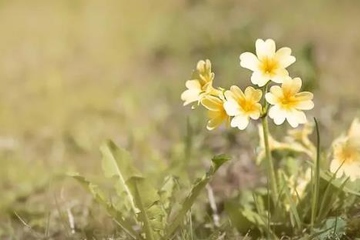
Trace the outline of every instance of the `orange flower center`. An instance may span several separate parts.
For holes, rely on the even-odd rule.
[[[283,96],[279,98],[279,101],[282,107],[286,109],[294,109],[299,104],[299,100],[293,94],[289,93],[288,93],[284,91],[283,94]]]
[[[354,146],[350,146],[352,145],[347,142],[343,145],[341,145],[336,148],[334,152],[335,157],[346,164],[349,164],[355,161],[359,158],[359,150]]]
[[[275,70],[278,69],[279,63],[273,58],[266,57],[262,59],[260,65],[261,63],[260,67],[264,73],[268,74],[273,75]]]
[[[256,107],[256,102],[251,100],[247,99],[244,98],[239,101],[239,104],[244,111],[248,113],[253,112],[257,110]]]

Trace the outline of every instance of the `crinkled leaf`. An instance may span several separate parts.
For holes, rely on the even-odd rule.
[[[170,210],[171,205],[172,207],[172,202],[174,198],[174,193],[178,185],[177,180],[174,176],[167,176],[165,179],[163,184],[160,190],[159,189],[160,202],[161,202],[163,207],[168,214],[169,214]]]
[[[248,191],[242,192],[241,195],[234,199],[227,200],[225,203],[225,211],[229,218],[232,224],[240,233],[248,235],[256,239],[261,238],[265,234],[272,239],[277,239],[276,235],[268,225],[268,212],[266,208],[266,204],[264,200],[266,200],[267,189],[260,188],[252,192]]]
[[[132,162],[132,158],[130,154],[126,151],[117,147],[112,141],[108,141],[102,145],[100,149],[103,157],[102,160],[102,167],[105,177],[110,178],[115,178],[114,186],[117,192],[118,196],[121,196],[125,191],[127,198],[127,200],[131,208],[134,213],[138,212],[138,209],[135,207],[134,198],[126,183],[127,180],[134,176],[141,176],[139,172],[133,167]]]
[[[229,218],[232,224],[240,233],[245,234],[249,233],[253,237],[260,237],[264,229],[268,228],[267,227],[260,215],[252,210],[252,206],[248,205],[240,205],[238,201],[234,200],[230,200],[225,203],[225,211]]]
[[[328,218],[320,229],[315,229],[315,234],[313,234],[312,239],[326,240],[329,239],[339,239],[346,234],[346,227],[347,225],[345,220],[339,217],[335,217],[337,218]]]
[[[157,192],[145,178],[139,177],[132,177],[126,182],[133,196],[135,201],[136,207],[140,210],[138,214],[139,216],[139,220],[143,223],[144,231],[146,235],[146,239],[159,239],[161,235],[161,230],[163,230],[164,225],[165,213],[162,209],[159,204],[159,196]]]
[[[68,175],[72,177],[76,180],[87,190],[91,193],[94,199],[107,210],[108,214],[113,217],[116,222],[134,239],[142,239],[137,233],[133,231],[132,227],[123,217],[121,213],[114,208],[110,202],[106,199],[105,195],[97,185],[89,181],[85,178],[75,173],[73,173]]]

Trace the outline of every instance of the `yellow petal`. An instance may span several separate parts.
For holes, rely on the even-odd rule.
[[[291,56],[291,49],[287,47],[282,47],[284,48],[280,48],[275,54],[275,57],[282,68],[285,68],[289,66],[295,62],[296,60],[297,59],[293,56]]]
[[[283,91],[281,87],[276,85],[274,87],[273,85],[270,89],[270,92],[273,96],[275,100],[276,98],[276,102],[278,101],[278,99],[283,97]],[[271,104],[275,104],[276,103],[271,103]]]
[[[218,110],[222,109],[222,102],[219,98],[212,96],[207,96],[201,100],[201,104],[206,108],[211,111],[220,111]]]
[[[207,128],[208,130],[212,130],[218,127],[223,123],[225,119],[220,117],[216,117],[218,118],[213,118],[208,121]]]
[[[252,83],[261,87],[266,85],[266,83],[270,80],[270,76],[265,74],[261,72],[256,71],[255,73],[254,71],[251,77],[251,81]]]
[[[187,82],[186,80],[185,86],[189,89],[197,89],[201,91],[201,85],[198,80],[188,80]]]
[[[244,94],[241,89],[237,86],[234,85],[230,87],[230,91],[231,91],[235,99],[235,100],[242,99],[245,97]]]
[[[276,83],[283,83],[285,79],[291,78],[289,76],[289,75],[288,71],[286,69],[280,68],[276,70],[273,76],[270,77],[270,79]]]
[[[257,89],[254,89],[254,88],[250,86],[245,89],[245,95],[247,99],[250,99],[256,102],[258,102],[261,98],[262,94],[261,90]]]
[[[275,53],[276,47],[275,43],[272,39],[268,39],[265,41],[261,40],[263,39],[258,39],[256,42],[256,53],[259,59],[261,59],[267,57],[273,57]]]
[[[269,92],[265,94],[265,98],[268,103],[274,105],[277,103],[277,98],[270,92]]]
[[[314,106],[314,105],[313,101],[309,100],[305,101],[300,101],[296,106],[297,109],[302,110],[309,110],[313,108]]]
[[[249,122],[249,118],[246,116],[242,115],[238,115],[236,116],[232,119],[231,124],[232,127],[236,127],[240,129],[241,130],[243,130],[248,126]]]
[[[293,78],[295,79],[287,78],[289,79],[285,79],[282,85],[282,88],[285,94],[290,95],[294,95],[299,92],[299,91],[301,88],[302,82],[300,78]]]
[[[257,70],[259,65],[259,61],[257,57],[253,53],[247,52],[240,54],[240,63],[241,67],[243,67],[253,71],[255,71]]]

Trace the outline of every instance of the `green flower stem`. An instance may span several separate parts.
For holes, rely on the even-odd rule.
[[[269,146],[268,135],[269,130],[268,127],[268,120],[267,116],[264,116],[262,119],[262,123],[264,140],[264,144],[265,148],[267,165],[268,177],[269,178],[268,181],[270,181],[270,186],[272,199],[274,204],[276,204],[278,193],[277,188],[277,184],[274,166],[271,153]]]
[[[263,135],[265,149],[267,166],[267,171],[268,180],[270,183],[270,187],[272,199],[275,205],[278,197],[277,183],[274,165],[272,159],[272,157],[269,145],[269,135],[268,119],[267,115],[268,109],[268,104],[264,98],[264,112],[261,118],[262,121]],[[268,84],[264,87],[263,92],[264,96],[265,95],[268,89]]]

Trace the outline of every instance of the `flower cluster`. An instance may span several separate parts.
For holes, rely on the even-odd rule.
[[[360,178],[360,123],[358,119],[354,119],[349,130],[347,134],[339,137],[334,141],[332,145],[333,151],[333,158],[330,164],[330,171],[336,174],[336,177],[340,178],[344,175],[350,178],[351,181],[353,181]]]
[[[270,116],[276,125],[280,125],[286,121],[294,128],[300,124],[304,124],[308,121],[303,111],[312,109],[314,107],[313,100],[313,94],[309,92],[300,92],[302,82],[300,78],[291,78],[286,68],[296,61],[295,57],[291,55],[291,49],[286,47],[276,50],[275,42],[271,39],[264,40],[258,39],[256,42],[256,55],[249,52],[241,53],[239,65],[252,71],[251,80],[253,86],[249,86],[243,91],[239,87],[234,85],[228,90],[213,87],[214,74],[211,69],[211,64],[210,60],[202,60],[198,62],[196,69],[196,73],[194,78],[186,82],[187,90],[182,93],[181,98],[185,105],[196,102],[204,106],[208,111],[209,120],[207,125],[207,129],[211,130],[219,126],[223,123],[229,124],[233,127],[243,130],[248,126],[250,119],[256,120],[262,117]],[[277,85],[272,85],[269,90],[269,83],[281,84],[281,86]],[[264,99],[263,104],[259,103]]]

